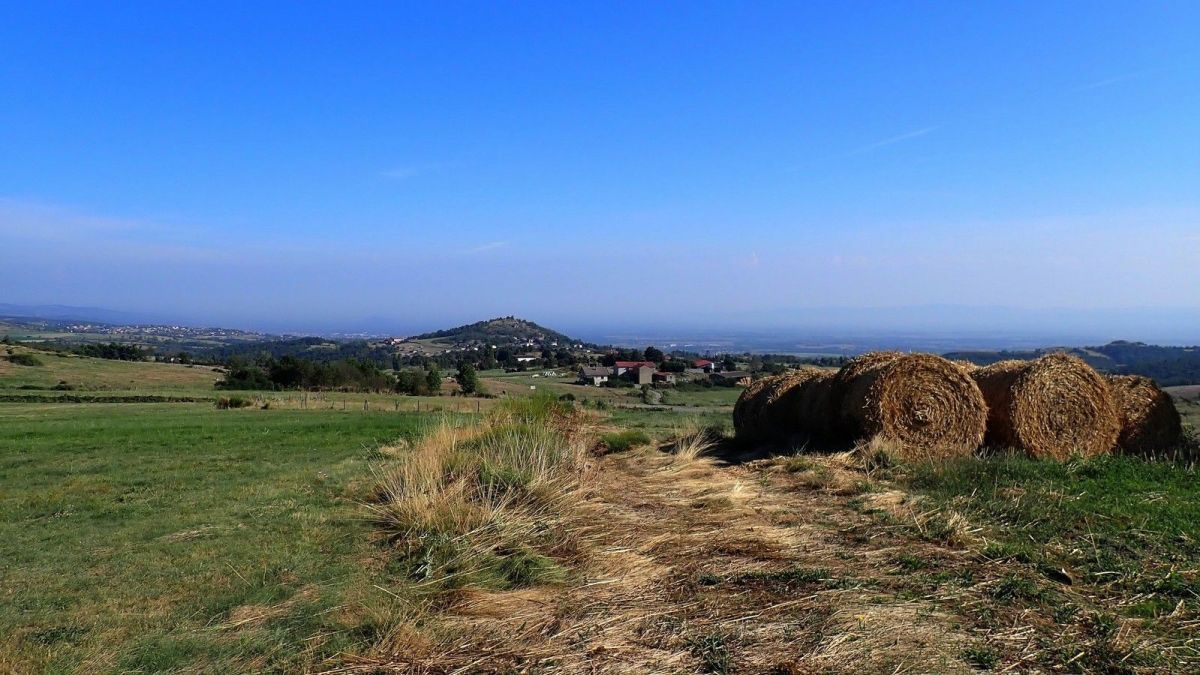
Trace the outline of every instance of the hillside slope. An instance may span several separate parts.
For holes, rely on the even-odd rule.
[[[61,352],[47,352],[20,346],[6,346],[0,349],[0,390],[47,390],[55,388],[83,391],[135,390],[144,391],[212,390],[215,383],[223,375],[210,367],[167,363],[123,361],[87,357]],[[30,355],[38,365],[21,365],[10,358],[16,355]]]

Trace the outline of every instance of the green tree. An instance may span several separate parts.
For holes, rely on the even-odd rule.
[[[427,385],[429,392],[436,395],[440,392],[442,380],[442,375],[435,364],[427,371],[425,376]]]
[[[455,378],[461,390],[465,394],[475,394],[479,392],[479,379],[474,365],[466,361],[464,361],[459,364]]]
[[[687,367],[687,365],[685,361],[678,359],[665,360],[661,365],[661,371],[668,372],[681,373],[685,371]]]
[[[644,359],[651,362],[660,363],[664,360],[664,352],[653,346],[648,346],[644,351]]]

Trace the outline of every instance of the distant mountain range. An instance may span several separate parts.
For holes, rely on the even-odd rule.
[[[1137,374],[1153,378],[1162,386],[1171,386],[1200,383],[1200,346],[1183,347],[1150,345],[1141,342],[1115,341],[1105,345],[1075,348],[1061,347],[1014,351],[959,351],[945,353],[946,358],[967,360],[980,365],[985,365],[1006,359],[1032,359],[1049,352],[1064,351],[1079,357],[1101,371],[1120,374]]]
[[[117,325],[126,325],[162,322],[161,318],[135,313],[118,311],[94,307],[84,307],[61,305],[32,305],[0,303],[0,316],[7,317],[64,321],[89,322]]]

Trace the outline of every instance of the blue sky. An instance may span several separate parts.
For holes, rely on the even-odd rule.
[[[624,327],[801,325],[813,308],[996,307],[1085,311],[1200,311],[1200,4],[1192,2],[786,3],[7,3],[0,12],[0,302],[93,305],[224,324],[282,328],[438,327],[504,313],[567,327],[611,321]]]

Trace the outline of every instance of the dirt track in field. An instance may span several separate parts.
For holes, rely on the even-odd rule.
[[[600,458],[594,487],[578,511],[572,527],[588,552],[584,576],[565,587],[464,593],[446,614],[446,634],[458,636],[424,653],[397,654],[372,666],[399,672],[742,673],[891,672],[968,672],[970,668],[961,655],[976,639],[944,606],[946,599],[911,582],[899,559],[959,559],[965,554],[894,534],[848,504],[850,474],[825,477],[817,488],[809,472],[790,473],[768,462],[729,466],[710,460],[680,461],[670,455],[650,450]]]

